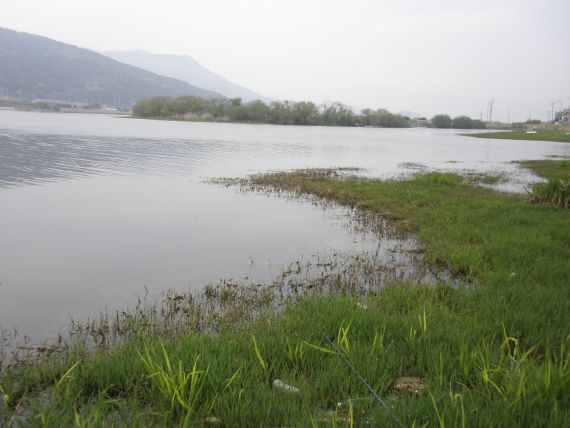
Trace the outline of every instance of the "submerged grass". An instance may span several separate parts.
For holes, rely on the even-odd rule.
[[[564,159],[560,160],[529,160],[517,162],[522,166],[530,169],[538,175],[547,179],[554,179],[561,178],[566,179],[570,177],[570,159]]]
[[[18,420],[37,426],[393,426],[567,426],[570,409],[570,212],[549,204],[528,204],[522,196],[500,193],[470,185],[459,176],[433,173],[408,180],[385,182],[338,176],[327,170],[257,175],[246,180],[227,182],[251,189],[304,193],[346,204],[377,217],[387,218],[402,234],[417,233],[425,247],[426,261],[452,270],[467,286],[457,286],[441,281],[430,284],[394,281],[382,290],[359,288],[341,275],[334,287],[328,277],[318,289],[317,282],[305,284],[296,299],[286,300],[282,312],[271,305],[256,305],[264,291],[254,299],[238,285],[224,286],[208,291],[217,308],[231,313],[240,299],[253,308],[254,315],[232,317],[230,322],[218,322],[213,330],[197,326],[200,304],[189,295],[172,295],[167,301],[165,314],[155,307],[155,317],[130,316],[120,321],[121,341],[101,343],[91,351],[81,346],[69,346],[53,356],[5,369],[0,375],[2,406],[0,417],[6,423],[25,407]],[[372,399],[370,392],[347,365],[338,348],[386,403],[390,413]],[[554,161],[542,161],[540,168],[559,168]]]
[[[535,171],[537,174],[547,179],[546,183],[537,183],[532,186],[532,191],[529,192],[528,199],[530,203],[548,203],[563,208],[570,208],[570,160],[562,160],[558,161],[526,161],[520,162],[520,164]]]

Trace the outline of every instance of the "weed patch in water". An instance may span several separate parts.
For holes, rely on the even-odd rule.
[[[450,186],[462,184],[463,180],[460,176],[453,174],[444,173],[438,172],[428,172],[430,173],[419,174],[414,176],[413,179],[414,181],[430,183],[438,185],[446,185]]]
[[[544,203],[553,205],[562,208],[570,208],[570,160],[564,160],[554,161],[526,161],[518,162],[523,166],[532,170],[540,176],[548,180],[543,183],[537,183],[533,185],[528,193],[528,201],[531,203]]]

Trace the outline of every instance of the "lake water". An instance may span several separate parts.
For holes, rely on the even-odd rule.
[[[198,289],[208,282],[223,278],[267,280],[289,263],[333,250],[352,252],[368,250],[380,244],[375,237],[348,231],[345,211],[338,209],[323,209],[306,202],[292,201],[259,194],[246,194],[204,182],[205,178],[242,176],[261,171],[314,167],[361,167],[369,177],[388,177],[409,172],[410,162],[437,169],[504,173],[508,180],[500,189],[519,192],[535,177],[510,162],[517,160],[561,156],[570,157],[570,144],[541,142],[478,139],[457,135],[456,131],[424,129],[380,129],[223,124],[152,121],[97,115],[0,111],[0,328],[16,327],[36,340],[51,336],[68,322],[69,316],[80,318],[132,304],[146,290],[155,295],[167,288]]]

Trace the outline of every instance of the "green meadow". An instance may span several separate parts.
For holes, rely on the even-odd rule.
[[[553,141],[556,142],[570,142],[570,132],[567,127],[566,129],[540,129],[533,133],[528,133],[522,130],[508,131],[489,132],[473,134],[468,135],[478,138],[504,139],[523,140]]]

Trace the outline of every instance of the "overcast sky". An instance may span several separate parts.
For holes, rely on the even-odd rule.
[[[570,104],[570,0],[476,0],[421,0],[401,2],[384,0],[248,0],[0,0],[0,26],[41,35],[97,51],[143,49],[153,52],[190,55],[207,67],[233,81],[265,95],[282,99],[324,101],[337,100],[358,107],[385,107],[392,111],[406,110],[430,116],[440,112],[485,117],[488,99],[496,99],[494,117],[505,120],[509,108],[511,121],[525,119],[529,116],[546,119],[551,102],[562,99],[565,105]]]

